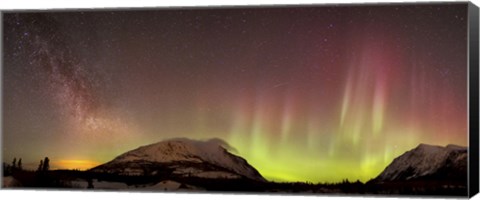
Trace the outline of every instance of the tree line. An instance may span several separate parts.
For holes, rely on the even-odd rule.
[[[18,171],[22,171],[23,169],[22,158],[19,158],[18,161],[16,157],[15,157],[10,165],[4,162],[3,163],[3,176],[7,176],[12,174],[13,172]],[[49,158],[47,157],[43,158],[45,159],[40,160],[40,163],[36,171],[39,172],[44,172],[49,170],[50,168],[49,162],[50,162]]]

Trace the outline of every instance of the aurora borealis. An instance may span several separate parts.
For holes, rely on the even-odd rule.
[[[220,138],[236,149],[234,153],[244,158],[269,180],[290,181],[333,182],[345,179],[366,181],[376,176],[396,157],[422,143],[439,145],[454,144],[467,146],[467,3],[444,3],[443,4],[336,6],[316,6],[158,9],[148,10],[73,11],[4,13],[3,18],[3,58],[2,75],[3,95],[2,150],[4,163],[21,156],[25,166],[34,169],[42,157],[49,156],[53,168],[88,168],[108,161],[123,152],[144,145],[175,137],[198,139]]]

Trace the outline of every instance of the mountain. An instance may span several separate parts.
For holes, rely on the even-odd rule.
[[[244,159],[229,152],[228,150],[233,150],[227,143],[219,139],[213,139],[206,141],[201,141],[182,138],[175,138],[144,146],[138,148],[127,152],[117,157],[111,161],[91,169],[92,172],[97,172],[121,175],[136,175],[190,177],[195,177],[216,179],[220,178],[227,179],[240,179],[245,178],[257,181],[266,181],[255,168],[254,168]]]
[[[466,184],[467,178],[467,148],[455,145],[447,145],[446,147],[423,144],[420,144],[415,148],[394,159],[391,164],[387,166],[381,174],[372,180],[372,182],[380,183],[384,182],[405,181],[415,181],[419,180],[424,181],[445,181],[462,183]]]

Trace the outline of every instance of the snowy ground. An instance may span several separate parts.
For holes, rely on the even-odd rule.
[[[145,190],[164,191],[192,191],[190,190],[200,191],[204,190],[204,189],[196,187],[189,185],[183,185],[183,188],[181,183],[169,180],[164,180],[166,181],[162,181],[154,185],[150,186],[144,187]]]
[[[136,185],[128,186],[127,184],[120,182],[112,182],[93,180],[92,183],[95,189],[104,189],[127,190],[140,190],[163,191],[178,191],[199,190],[203,190],[203,189],[188,185],[181,187],[181,183],[169,180],[162,181],[156,184],[147,186],[143,185]],[[88,185],[87,181],[81,180],[71,181],[71,183],[74,188],[78,188],[87,189]]]
[[[111,182],[103,181],[99,182],[98,180],[93,180],[92,184],[93,182],[94,189],[126,189],[130,188],[128,185],[122,182]],[[77,181],[72,181],[71,183],[74,188],[87,188],[88,186],[88,182],[83,180],[75,180]]]
[[[167,181],[162,181],[154,185],[145,187],[144,189],[149,190],[153,190],[170,191],[175,191],[179,189],[181,185],[182,184],[174,181],[166,180]]]

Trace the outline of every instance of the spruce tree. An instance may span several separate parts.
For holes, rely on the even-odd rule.
[[[45,157],[43,164],[43,171],[48,171],[49,169],[49,158],[47,157]]]
[[[12,168],[15,169],[16,167],[16,158],[14,158],[12,164]]]
[[[17,166],[19,170],[22,170],[22,160],[21,157],[18,161],[18,162]]]
[[[42,171],[43,169],[43,160],[40,160],[40,163],[38,167],[37,171]]]

